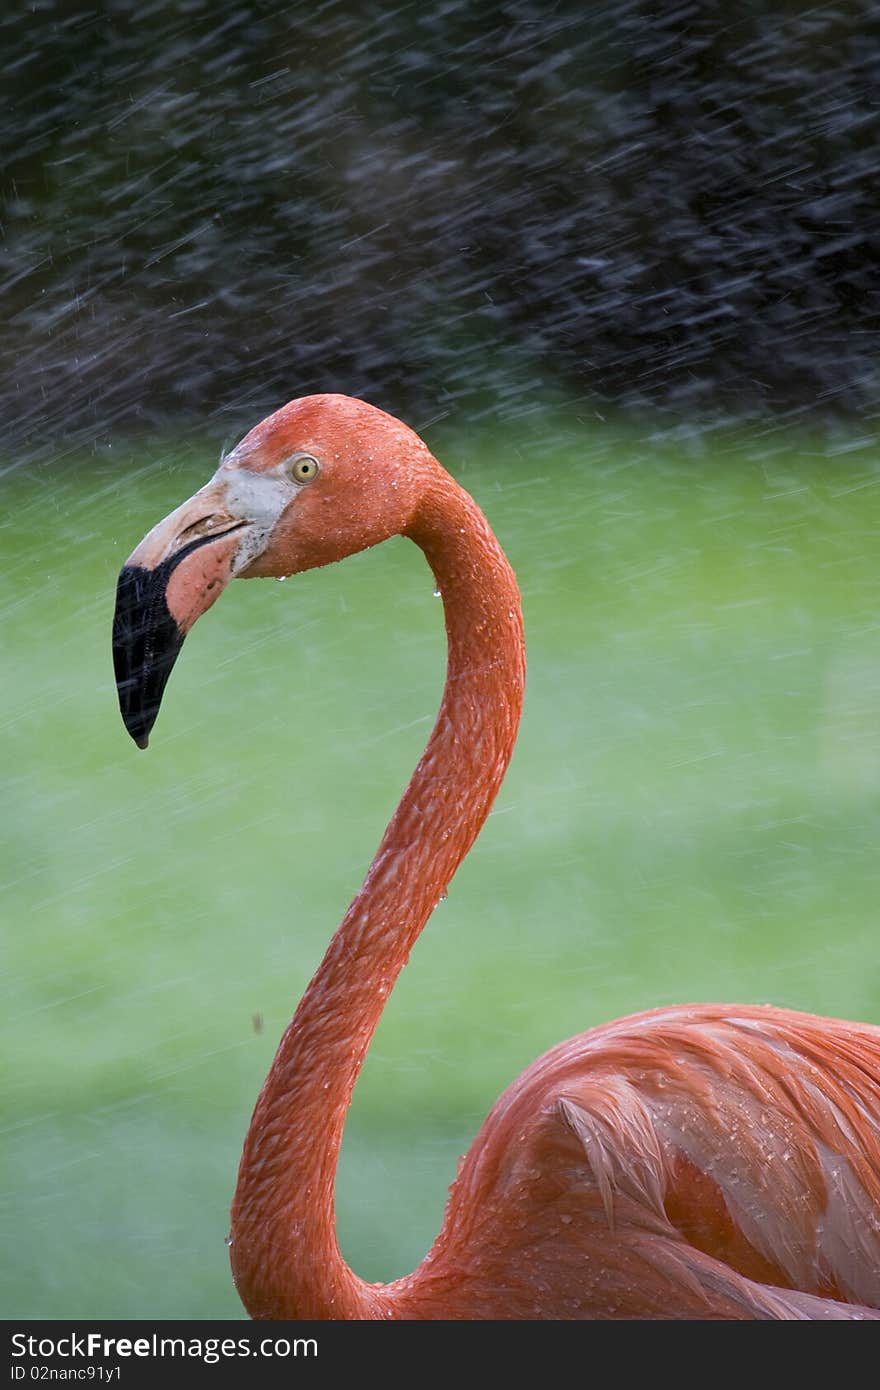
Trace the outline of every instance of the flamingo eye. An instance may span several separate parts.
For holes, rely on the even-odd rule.
[[[301,485],[312,481],[317,475],[319,471],[319,463],[313,456],[306,454],[298,454],[288,461],[286,467],[291,478]]]

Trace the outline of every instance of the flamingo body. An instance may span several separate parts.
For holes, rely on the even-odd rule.
[[[428,1316],[439,1279],[445,1316],[544,1318],[846,1316],[831,1300],[880,1307],[880,1171],[876,1159],[880,1119],[880,1030],[768,1007],[697,1005],[641,1014],[593,1029],[548,1051],[521,1075],[493,1106],[452,1187],[444,1225],[432,1252],[413,1278],[393,1286],[407,1315]]]
[[[120,575],[113,634],[120,707],[131,737],[145,748],[171,668],[188,631],[234,577],[283,576],[332,562],[400,533],[422,547],[444,600],[449,653],[447,680],[436,725],[365,877],[280,1043],[247,1132],[232,1211],[230,1250],[234,1279],[246,1308],[256,1318],[604,1318],[838,1319],[880,1317],[880,1029],[775,1008],[712,1004],[656,1010],[592,1029],[544,1054],[503,1093],[477,1136],[453,1184],[440,1234],[416,1271],[388,1285],[367,1285],[343,1261],[335,1235],[334,1186],[345,1117],[359,1071],[388,995],[415,941],[485,821],[510,759],[520,716],[525,670],[520,598],[513,571],[480,510],[406,426],[361,401],[321,395],[292,402],[252,430],[200,491],[155,527],[133,553]]]

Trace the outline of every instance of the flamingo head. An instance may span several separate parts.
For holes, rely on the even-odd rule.
[[[225,459],[206,485],[157,524],[137,546],[120,572],[113,628],[114,665],[121,712],[126,728],[139,747],[146,748],[169,675],[189,629],[216,600],[233,577],[282,577],[336,561],[408,530],[431,474],[439,468],[418,436],[400,422],[365,402],[339,395],[317,395],[293,401],[254,427]]]

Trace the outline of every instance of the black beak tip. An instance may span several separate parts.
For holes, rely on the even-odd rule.
[[[185,637],[167,607],[165,592],[172,565],[164,564],[151,571],[138,567],[125,567],[120,573],[113,627],[113,656],[120,710],[126,729],[139,749],[145,750],[158,712],[165,686]]]

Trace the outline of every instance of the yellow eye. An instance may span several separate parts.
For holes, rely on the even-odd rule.
[[[310,482],[316,477],[319,470],[319,463],[312,455],[300,454],[291,459],[287,466],[292,479],[301,484]]]

